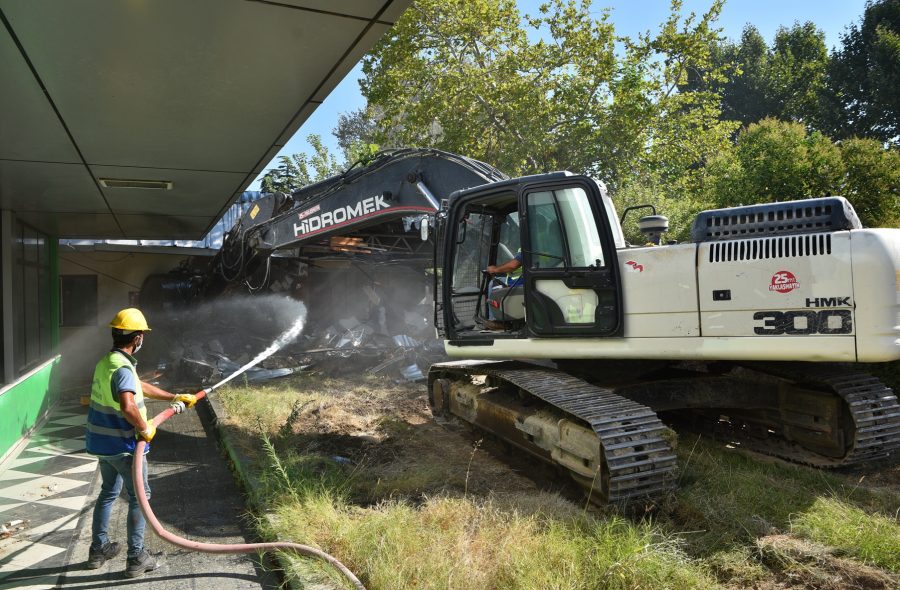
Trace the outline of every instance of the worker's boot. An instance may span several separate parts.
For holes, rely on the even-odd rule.
[[[138,577],[144,573],[156,569],[158,565],[156,558],[150,555],[148,551],[145,549],[136,557],[128,558],[124,576],[131,578]]]
[[[96,550],[92,548],[89,549],[89,558],[87,564],[87,569],[98,569],[108,560],[113,558],[120,553],[120,546],[118,542],[107,542],[104,546]]]

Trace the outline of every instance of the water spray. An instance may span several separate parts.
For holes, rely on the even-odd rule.
[[[364,586],[352,572],[336,558],[314,547],[295,543],[285,542],[226,544],[204,543],[183,538],[165,530],[152,511],[142,483],[146,441],[139,439],[135,451],[132,472],[134,487],[141,509],[147,522],[160,538],[183,549],[214,554],[235,554],[254,553],[264,551],[284,551],[317,558],[329,563],[351,582],[357,590],[365,590]],[[281,335],[267,348],[246,364],[224,379],[196,394],[198,401],[214,390],[235,378],[264,360],[295,339],[301,332],[304,324],[305,314],[300,314],[293,325]],[[157,427],[175,414],[184,411],[184,404],[178,402],[153,417],[153,422]]]
[[[290,328],[281,335],[267,348],[246,364],[224,379],[214,385],[203,390],[204,396],[215,389],[227,383],[263,361],[295,339],[303,329],[305,316],[301,314]]]

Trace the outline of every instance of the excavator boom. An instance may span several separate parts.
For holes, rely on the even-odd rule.
[[[379,152],[372,161],[364,165],[355,165],[343,173],[295,190],[291,194],[275,193],[256,202],[226,236],[222,247],[211,263],[203,293],[205,297],[216,296],[229,284],[245,282],[276,251],[316,244],[406,219],[419,227],[422,216],[433,215],[452,192],[502,180],[507,177],[494,167],[479,161],[434,149],[398,149]]]

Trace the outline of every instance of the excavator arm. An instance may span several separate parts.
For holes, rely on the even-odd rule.
[[[257,201],[226,236],[222,248],[211,263],[205,295],[215,295],[231,282],[243,281],[277,250],[300,247],[329,240],[334,237],[363,232],[367,229],[412,216],[431,215],[440,208],[440,203],[455,191],[506,179],[504,174],[490,165],[465,157],[432,149],[399,149],[380,152],[368,165],[352,167],[343,173],[297,190],[288,195],[276,193]]]

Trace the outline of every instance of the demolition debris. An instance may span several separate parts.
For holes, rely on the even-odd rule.
[[[301,313],[306,313],[301,303],[288,297],[275,295],[258,295],[218,299],[180,313],[164,314],[158,322],[159,350],[155,351],[160,374],[177,382],[207,384],[216,382],[241,367],[263,348]],[[385,314],[376,310],[371,319],[363,321],[353,315],[324,326],[310,318],[308,329],[298,339],[245,373],[242,379],[247,383],[267,381],[307,371],[314,371],[333,376],[360,373],[385,375],[400,381],[424,381],[429,365],[445,359],[442,341],[422,336],[428,329],[427,319],[410,312],[402,319],[417,335],[403,334],[387,335]]]

